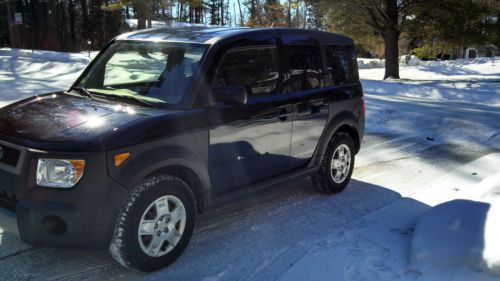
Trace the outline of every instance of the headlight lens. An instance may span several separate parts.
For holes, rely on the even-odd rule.
[[[36,176],[37,185],[46,187],[65,188],[70,188],[74,186],[80,179],[82,177],[85,165],[85,160],[75,160],[53,159],[39,159],[37,167],[37,178]]]

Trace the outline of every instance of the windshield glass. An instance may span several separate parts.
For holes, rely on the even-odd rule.
[[[151,103],[161,103],[176,104],[180,102],[192,80],[205,51],[205,46],[196,44],[161,42],[116,41],[102,54],[76,87],[85,89],[94,94],[120,96],[139,99]]]

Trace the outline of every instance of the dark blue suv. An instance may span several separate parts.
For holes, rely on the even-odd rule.
[[[0,109],[0,205],[14,214],[21,239],[30,244],[53,247],[93,248],[108,247],[113,257],[124,266],[143,271],[152,271],[170,264],[181,255],[190,240],[197,214],[250,192],[310,175],[319,192],[336,193],[346,188],[352,174],[355,154],[359,151],[364,128],[364,104],[352,39],[326,32],[280,28],[257,29],[241,28],[184,27],[140,31],[120,36],[108,44],[92,62],[69,90],[35,96]]]

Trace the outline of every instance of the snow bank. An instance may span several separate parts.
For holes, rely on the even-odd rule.
[[[484,248],[482,253],[482,257],[485,264],[487,270],[492,274],[500,278],[500,229],[499,225],[500,221],[500,200],[497,200],[496,202],[490,205],[490,208],[485,221],[484,232],[485,232],[484,241]]]
[[[459,67],[482,64],[487,64],[491,63],[496,64],[500,61],[500,57],[490,58],[486,58],[484,57],[472,59],[461,59],[441,61],[440,60],[432,61],[424,61],[420,60],[417,56],[413,55],[409,56],[405,55],[400,57],[399,65],[404,68],[405,67]],[[370,69],[385,68],[385,59],[358,58],[357,60],[359,69]],[[500,67],[498,67],[496,72],[500,74]]]
[[[375,59],[362,58],[358,58],[357,60],[359,69],[367,69],[380,68],[384,68],[385,66],[385,60]]]
[[[423,62],[417,57],[413,55],[412,55],[410,59],[407,63],[408,66],[417,66]]]
[[[494,214],[489,214],[490,204],[486,203],[467,200],[454,200],[434,207],[422,216],[417,223],[410,250],[410,259],[413,267],[422,273],[425,280],[477,280],[487,262],[483,258],[483,250],[485,246],[485,227],[487,218],[500,220],[500,213]],[[494,254],[491,258],[494,264],[496,258]]]
[[[401,81],[407,80],[416,81],[442,80],[465,81],[470,82],[480,80],[486,80],[498,83],[497,79],[500,79],[500,59],[484,58],[469,60],[437,61],[421,61],[417,58],[410,58],[409,64],[400,64],[400,75]],[[364,65],[360,69],[360,75],[361,79],[370,80],[382,80],[384,76],[384,67],[375,68]]]
[[[429,210],[418,220],[410,249],[410,261],[413,267],[422,273],[425,280],[499,280],[500,274],[500,172],[484,179],[458,195],[464,199],[457,199],[440,204]]]
[[[36,50],[33,52],[29,50],[2,48],[0,51],[0,107],[4,106],[10,103],[38,94],[67,89],[74,82],[81,72],[89,63],[88,53],[66,53]],[[91,52],[91,57],[95,55]]]
[[[80,52],[76,53],[39,50],[18,49],[12,48],[0,48],[0,56],[10,57],[11,59],[22,58],[27,58],[46,61],[66,62],[70,63],[75,62],[84,63],[88,63],[99,53],[95,51],[91,51],[90,56],[88,52]]]

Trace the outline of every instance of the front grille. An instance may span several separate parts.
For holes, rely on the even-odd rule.
[[[1,191],[0,192],[0,207],[15,212],[16,207],[15,207],[18,200],[17,199],[15,194],[11,194],[4,190],[3,190]]]
[[[14,167],[16,167],[19,160],[19,157],[21,152],[18,150],[2,144],[0,146],[0,163],[1,163]]]
[[[18,201],[17,194],[18,196],[17,190],[22,184],[21,167],[25,153],[24,149],[15,145],[0,140],[0,207],[10,210],[15,212],[16,205]]]

